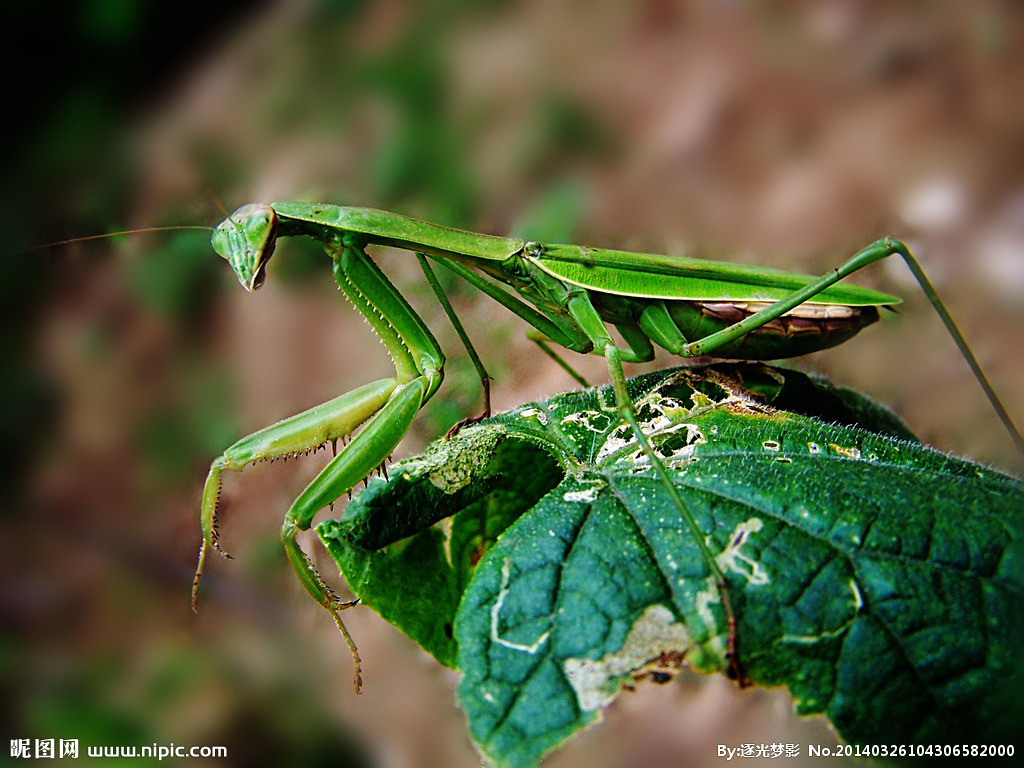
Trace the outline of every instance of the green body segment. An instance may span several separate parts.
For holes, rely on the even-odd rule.
[[[349,434],[383,407],[400,382],[392,377],[365,385],[287,419],[267,427],[239,440],[223,453],[221,463],[222,468],[237,470],[256,461],[298,454],[308,450],[310,446],[320,446],[335,438]]]
[[[359,388],[246,436],[235,443],[213,462],[204,491],[202,506],[203,529],[207,536],[206,545],[216,546],[213,534],[220,484],[220,472],[225,469],[236,471],[258,461],[298,455],[352,432],[386,404],[399,383],[398,379],[384,379]]]
[[[425,379],[421,378],[396,388],[392,397],[383,405],[364,430],[358,433],[318,476],[295,500],[286,518],[288,522],[293,522],[302,530],[307,529],[314,515],[350,489],[386,460],[400,439],[404,436],[425,399],[427,386]]]
[[[682,356],[713,355],[732,358],[769,359],[795,356],[841,343],[878,319],[880,309],[900,302],[895,296],[836,282],[875,261],[897,254],[907,262],[1022,452],[1024,443],[919,265],[902,243],[887,239],[875,242],[821,278],[749,266],[569,245],[545,245],[453,229],[378,210],[319,204],[284,202],[243,206],[214,230],[212,247],[229,262],[246,290],[259,289],[279,236],[307,236],[319,241],[332,261],[335,281],[384,343],[395,365],[396,376],[368,385],[242,439],[213,462],[202,498],[203,539],[192,600],[208,548],[218,549],[217,516],[221,473],[260,460],[306,452],[362,429],[297,498],[286,515],[281,534],[286,552],[306,590],[330,613],[354,654],[356,691],[360,685],[359,657],[338,612],[347,607],[323,580],[296,540],[297,531],[308,529],[315,514],[384,462],[405,434],[419,409],[437,390],[443,378],[444,355],[427,326],[363,249],[369,245],[395,246],[429,256],[512,311],[553,342],[576,352],[593,352],[605,358],[616,397],[615,409],[633,428],[653,470],[691,528],[720,599],[718,606],[727,629],[726,653],[730,674],[743,680],[737,653],[736,619],[729,603],[727,582],[696,521],[675,490],[666,468],[638,429],[621,362],[652,360],[655,345]],[[614,325],[628,346],[619,348],[607,328]],[[482,383],[486,386],[487,373],[476,359]]]
[[[361,248],[343,247],[334,260],[333,272],[338,285],[355,307],[362,313],[386,346],[401,380],[406,383],[424,375],[429,383],[424,399],[429,398],[441,384],[445,359],[435,339],[422,320]]]
[[[731,301],[773,302],[783,299],[816,279],[812,276],[767,268],[687,257],[638,253],[572,245],[541,245],[529,259],[546,272],[568,283],[594,291],[635,298],[718,302]],[[854,285],[835,285],[820,292],[809,304],[829,304],[853,306],[888,306],[901,303],[898,297]]]
[[[289,202],[278,202],[271,205],[279,218],[282,235],[309,235],[325,241],[345,233],[362,236],[367,244],[386,245],[453,259],[476,261],[503,261],[522,251],[524,244],[523,240],[479,234],[429,223],[401,215],[369,208]]]
[[[801,326],[778,322],[768,324],[749,334],[723,344],[715,349],[715,357],[753,360],[773,360],[799,356],[839,345],[849,340],[865,327],[877,321],[879,317],[876,307],[865,307],[848,319],[831,323],[812,323]],[[703,339],[725,330],[740,319],[739,315],[720,317],[713,316],[696,304],[688,302],[665,302],[670,316],[685,339]]]

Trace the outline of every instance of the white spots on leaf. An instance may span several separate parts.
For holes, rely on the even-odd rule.
[[[599,479],[580,481],[591,486],[575,491],[569,491],[563,494],[563,500],[569,502],[590,502],[595,500],[598,496],[601,490],[605,486],[605,482]]]
[[[497,599],[491,607],[491,627],[490,638],[494,643],[513,650],[535,655],[550,636],[550,630],[544,632],[530,645],[512,642],[501,637],[499,631],[499,615],[505,599],[509,592],[508,585],[509,585],[512,563],[510,559],[506,559],[502,565],[501,582]]]
[[[606,439],[599,450],[596,459],[598,463],[609,456],[621,450],[635,441],[635,437],[631,435],[631,431],[627,424],[613,431]]]
[[[609,424],[608,416],[597,411],[591,410],[580,410],[582,411],[573,412],[562,418],[559,422],[561,426],[578,425],[583,428],[599,434],[603,433]]]
[[[857,613],[865,605],[863,597],[855,580],[851,578],[848,583],[854,598],[854,608]]]
[[[721,593],[713,575],[705,579],[705,588],[694,595],[694,609],[712,636],[707,643],[708,648],[724,659],[725,647],[723,639],[724,629],[720,633],[712,606],[722,603]],[[689,579],[680,578],[677,582],[680,586],[684,586]]]
[[[771,582],[768,573],[760,563],[743,553],[742,548],[749,536],[763,530],[763,521],[759,518],[752,518],[738,525],[730,536],[728,546],[714,559],[723,573],[731,571],[743,576],[750,585],[763,585]]]
[[[640,422],[641,428],[652,444],[652,448],[659,459],[668,466],[674,466],[694,459],[696,447],[707,443],[707,439],[702,429],[696,424],[687,422],[675,423],[659,418]],[[629,425],[622,425],[611,433],[599,449],[596,460],[599,463],[611,456],[622,453],[628,447],[637,446],[633,452],[627,455],[618,457],[617,462],[624,462],[641,471],[646,470],[650,465],[649,459],[639,444]],[[684,431],[686,435],[683,444],[678,449],[666,451],[666,443],[671,435]]]
[[[857,460],[861,459],[861,453],[858,448],[854,447],[841,446],[835,443],[830,443],[829,445],[832,450],[836,453],[847,458]]]
[[[807,444],[808,448],[808,452],[812,455],[821,453],[821,449],[820,446],[813,442],[808,442]]]
[[[520,418],[529,419],[536,419],[542,426],[546,426],[548,422],[547,414],[543,411],[537,408],[529,408],[521,411],[518,414]]]
[[[405,460],[394,467],[404,480],[410,480],[426,476],[433,485],[446,494],[452,494],[470,484],[489,464],[506,430],[499,425],[481,426],[463,430],[457,440],[435,442],[421,456]]]
[[[660,603],[648,607],[633,625],[624,643],[618,651],[606,654],[599,659],[569,658],[563,662],[563,669],[576,694],[580,709],[588,712],[600,709],[613,699],[621,687],[622,678],[667,654],[684,654],[694,646],[693,637],[684,625],[676,621],[671,611]]]
[[[638,424],[645,435],[649,437],[656,434],[673,432],[679,429],[692,427],[696,429],[696,425],[675,424],[677,419],[689,413],[690,409],[685,408],[681,402],[673,398],[662,397],[659,392],[654,391],[634,403],[634,413],[638,414]],[[622,424],[608,436],[598,452],[597,462],[637,442],[636,437],[628,424]],[[654,416],[647,416],[647,412],[652,412]],[[666,458],[659,454],[660,459]],[[645,414],[641,419],[639,414]]]

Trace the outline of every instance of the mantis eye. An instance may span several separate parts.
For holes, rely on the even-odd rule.
[[[256,238],[263,236],[271,223],[270,217],[264,214],[256,214],[249,217],[245,223],[245,227],[248,234]]]

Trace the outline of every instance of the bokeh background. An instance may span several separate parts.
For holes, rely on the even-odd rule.
[[[261,293],[244,295],[201,231],[165,232],[23,252],[38,244],[132,227],[215,223],[242,202],[290,199],[374,206],[480,231],[676,254],[698,254],[819,274],[882,233],[905,237],[916,249],[1014,414],[1024,413],[1024,8],[1017,2],[633,2],[284,0],[259,4],[86,0],[64,10],[16,1],[5,15],[25,47],[8,46],[2,192],[0,427],[2,738],[80,738],[83,744],[227,744],[230,765],[477,766],[455,699],[455,679],[367,609],[346,614],[365,660],[366,695],[351,695],[349,657],[328,617],[306,597],[286,564],[277,536],[281,513],[326,459],[263,465],[226,478],[222,539],[237,559],[209,566],[198,617],[188,609],[201,486],[210,459],[238,436],[388,373],[382,348],[336,292],[321,254],[299,242],[282,243]],[[839,349],[795,363],[888,402],[927,442],[1019,474],[1023,466],[962,361],[901,263],[858,275],[857,282],[906,296],[900,312]],[[644,685],[612,706],[604,723],[551,758],[551,766],[716,766],[718,743],[837,743],[823,720],[797,720],[784,691],[737,691],[724,681],[684,674],[671,686]],[[497,408],[569,388],[573,383],[525,340],[523,323],[461,284],[448,289],[493,376]],[[408,254],[382,251],[379,260],[451,352],[446,385],[415,424],[399,453],[418,450],[480,404],[472,369]],[[577,359],[592,381],[604,381],[601,359]]]

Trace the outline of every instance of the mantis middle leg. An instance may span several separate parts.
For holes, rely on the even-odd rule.
[[[728,675],[742,685],[746,684],[737,648],[737,626],[725,577],[714,556],[705,543],[705,533],[679,494],[665,466],[637,422],[632,400],[627,391],[625,374],[622,367],[622,361],[644,361],[654,356],[650,341],[627,329],[619,328],[630,349],[621,349],[617,347],[605,324],[586,293],[581,291],[568,302],[568,311],[580,328],[594,342],[594,351],[605,357],[615,397],[617,411],[630,426],[653,469],[698,545],[707,568],[720,596],[726,623],[726,641],[725,658]]]

